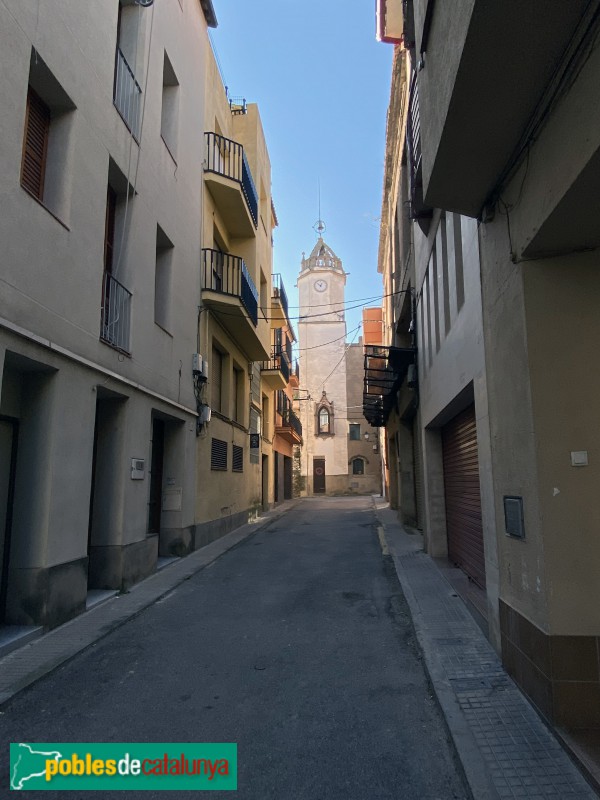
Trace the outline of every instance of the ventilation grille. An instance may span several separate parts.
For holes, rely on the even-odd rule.
[[[227,442],[218,439],[212,438],[211,445],[211,470],[216,470],[227,471],[227,453],[228,447]]]
[[[233,446],[232,461],[232,472],[243,472],[243,463],[244,451],[243,447],[238,446],[234,444]]]

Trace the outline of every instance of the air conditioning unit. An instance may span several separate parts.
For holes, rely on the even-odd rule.
[[[211,408],[207,405],[201,405],[199,409],[199,415],[198,420],[200,424],[206,424],[210,422],[211,416]]]

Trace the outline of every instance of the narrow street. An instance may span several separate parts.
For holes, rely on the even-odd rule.
[[[0,717],[2,736],[0,785],[8,785],[8,742],[58,742],[147,741],[238,742],[238,797],[250,800],[374,800],[393,799],[446,800],[468,797],[445,727],[426,679],[405,602],[390,557],[382,555],[371,498],[306,499],[266,529],[251,536],[154,605],[8,704]],[[146,791],[135,794],[147,799],[159,793]]]

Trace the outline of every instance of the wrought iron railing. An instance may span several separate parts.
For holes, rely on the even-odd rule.
[[[299,437],[302,437],[302,425],[299,419],[292,409],[290,400],[283,390],[279,390],[277,393],[277,404],[276,408],[277,412],[282,418],[282,423],[281,427],[286,427],[291,428],[296,432]]]
[[[286,382],[289,382],[290,372],[288,363],[284,355],[282,354],[281,349],[274,346],[272,347],[271,358],[269,361],[264,361],[260,364],[263,371],[268,370],[279,370],[282,374]]]
[[[207,152],[206,171],[218,174],[236,181],[240,184],[249,211],[256,228],[258,224],[258,196],[244,150],[241,144],[213,132],[205,132],[205,137]]]
[[[284,424],[292,428],[296,432],[299,437],[302,437],[302,425],[299,419],[295,413],[289,408],[283,418]]]
[[[240,299],[254,325],[258,324],[258,292],[244,262],[241,258],[213,249],[202,249],[202,288],[208,290],[235,297]]]
[[[272,297],[278,298],[287,317],[288,314],[288,300],[281,274],[277,273],[272,275]]]
[[[100,338],[103,341],[120,350],[129,353],[130,349],[129,338],[130,332],[131,292],[127,289],[109,273],[105,271],[103,279]]]
[[[421,167],[422,156],[421,141],[421,128],[419,99],[417,75],[415,71],[412,77],[410,91],[408,121],[408,140],[410,161],[411,181],[411,186],[416,186],[419,181],[419,171]]]
[[[142,90],[133,72],[121,50],[117,46],[116,58],[113,102],[118,111],[135,138],[139,140],[141,129],[141,100]]]

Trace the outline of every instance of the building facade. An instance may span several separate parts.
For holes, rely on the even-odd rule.
[[[9,0],[0,7],[0,36],[3,54],[1,163],[3,248],[0,302],[0,494],[1,624],[52,627],[83,611],[98,591],[124,589],[154,571],[159,557],[187,538],[195,520],[196,410],[190,359],[196,350],[203,153],[196,143],[204,128],[204,78],[208,47],[207,26],[216,24],[211,2],[157,3],[149,8],[117,1],[75,9],[60,0],[50,5]],[[184,93],[193,90],[198,102],[183,102]]]
[[[299,404],[304,435],[304,445],[300,459],[300,471],[307,494],[371,493],[380,489],[380,463],[376,430],[365,424],[361,411],[361,390],[363,375],[363,343],[354,345],[346,343],[345,299],[346,276],[341,261],[322,237],[320,229],[318,240],[308,258],[303,257],[298,282],[300,310],[299,328],[300,380]]]
[[[482,2],[467,0],[452,7],[416,0],[405,4],[401,32],[409,57],[391,100],[404,110],[396,115],[400,138],[403,124],[407,147],[397,146],[397,181],[385,184],[386,197],[403,196],[409,202],[414,268],[412,288],[417,308],[411,319],[418,334],[418,420],[422,449],[414,448],[415,476],[422,475],[424,536],[433,555],[445,552],[485,587],[490,637],[511,674],[546,717],[565,728],[600,728],[600,666],[594,644],[600,635],[600,619],[596,600],[599,553],[597,537],[598,516],[593,487],[598,482],[597,429],[593,416],[600,387],[588,363],[599,334],[594,302],[598,295],[596,197],[592,190],[600,144],[594,89],[600,75],[600,61],[593,43],[599,31],[598,4],[526,3],[493,12]],[[391,282],[396,271],[387,260],[395,234],[383,230],[382,270]],[[470,481],[462,493],[452,481],[461,460]],[[456,526],[470,542],[457,553],[451,540]],[[409,372],[397,394],[407,393]],[[474,525],[473,498],[481,519]],[[398,74],[405,55],[395,59]]]

